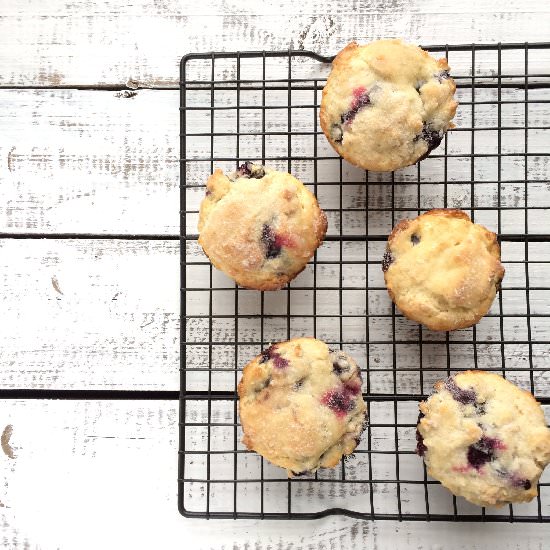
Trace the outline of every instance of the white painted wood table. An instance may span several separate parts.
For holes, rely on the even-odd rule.
[[[310,49],[330,56],[354,37],[360,41],[395,36],[423,44],[549,41],[550,4],[539,0],[516,2],[428,0],[365,1],[279,0],[268,3],[239,0],[174,1],[115,3],[102,0],[76,1],[1,0],[0,11],[0,273],[2,308],[0,331],[0,544],[1,548],[319,548],[547,548],[549,525],[425,523],[421,522],[362,521],[336,516],[314,521],[189,520],[179,516],[176,505],[179,341],[179,171],[178,62],[182,55],[196,51]],[[548,156],[538,165],[539,187],[533,186],[532,195],[548,193]],[[539,232],[550,232],[542,210]],[[549,301],[545,294],[537,297],[542,312]],[[514,361],[525,361],[525,352],[518,348]],[[547,264],[541,264],[541,280],[548,279]],[[548,145],[547,133],[534,142]],[[541,349],[538,358],[547,361],[547,349]]]

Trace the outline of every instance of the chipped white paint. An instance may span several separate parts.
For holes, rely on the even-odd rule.
[[[125,84],[129,78],[145,86],[172,86],[177,83],[179,58],[190,51],[286,49],[290,46],[317,50],[321,53],[332,53],[343,47],[350,38],[366,41],[382,37],[395,36],[426,44],[514,41],[541,41],[548,38],[549,3],[539,0],[499,3],[492,0],[383,0],[344,0],[328,3],[323,0],[257,2],[252,0],[210,0],[206,2],[163,0],[154,3],[144,0],[120,4],[115,7],[107,0],[76,2],[56,0],[50,2],[3,0],[0,21],[0,85],[12,85]],[[13,52],[17,52],[17,64],[13,62]]]
[[[0,180],[2,184],[2,195],[0,231],[19,232],[87,232],[130,233],[177,233],[179,194],[177,92],[160,92],[142,91],[132,98],[118,97],[118,92],[80,91],[27,91],[1,90],[0,95],[1,110],[0,117]]]
[[[0,176],[2,195],[0,206],[0,232],[21,233],[96,233],[177,235],[179,231],[179,100],[177,91],[140,90],[131,98],[118,97],[121,92],[66,90],[0,90]],[[389,174],[370,174],[370,185],[366,191],[364,173],[344,163],[344,178],[347,182],[343,207],[359,209],[391,206],[391,187],[382,183],[389,181]],[[501,150],[521,155],[502,159],[502,171],[504,205],[522,208],[524,203],[523,188],[523,131],[503,132]],[[549,146],[548,131],[529,130],[529,151],[546,154],[529,160],[529,204],[550,207],[548,200]],[[323,135],[317,135],[318,153],[328,158],[319,162],[319,196],[325,208],[338,208],[339,185],[327,185],[339,180],[339,163]],[[422,191],[420,208],[442,207],[443,161],[432,158],[421,163]],[[449,159],[449,206],[468,208],[470,204],[470,185],[456,182],[470,182],[470,161],[466,157]],[[459,129],[448,136],[449,154],[470,155],[471,110],[469,93],[459,89],[460,105],[455,119]],[[477,205],[496,205],[496,158],[479,158],[475,167]],[[416,186],[407,185],[418,178],[416,166],[396,172],[395,207],[417,209]],[[488,130],[476,135],[476,154],[494,154],[498,153],[497,132]],[[524,120],[523,103],[514,103],[502,109],[502,124],[511,128],[521,126]],[[210,137],[188,138],[187,155],[191,160],[210,156]],[[387,212],[370,212],[368,232],[384,234],[389,231],[391,222]],[[503,213],[503,233],[523,232],[523,211]],[[216,115],[215,131],[219,133],[235,131],[235,111],[221,110]],[[210,132],[209,118],[201,111],[190,111],[188,124],[194,133]],[[188,182],[203,185],[210,169],[209,163],[189,163]],[[294,136],[292,144],[294,156],[313,155],[313,141],[310,136]],[[476,108],[476,119],[491,127],[496,126],[496,111],[493,105],[479,104]],[[311,131],[312,109],[296,109],[293,114],[293,128]],[[220,157],[235,155],[235,139],[216,136],[214,154]],[[240,138],[241,154],[261,156],[261,143],[251,135]],[[529,122],[533,127],[548,121],[547,103],[531,106]],[[267,152],[271,157],[287,155],[287,139],[279,136],[269,140]],[[312,163],[305,161],[294,161],[292,170],[307,183],[313,182]],[[274,110],[269,113],[269,129],[286,130],[286,110]],[[537,232],[550,229],[550,218],[545,211],[531,212],[530,221],[538,227]],[[242,113],[241,132],[261,131],[260,121],[249,113]],[[345,232],[362,231],[363,213],[356,211],[347,218]],[[197,188],[188,191],[188,210],[197,211],[204,190]],[[189,106],[207,105],[209,100],[203,92],[189,92]],[[478,221],[495,226],[496,211],[478,212]],[[216,92],[217,105],[234,105],[234,94]],[[495,101],[495,91],[478,90],[477,101]],[[312,93],[296,92],[293,96],[295,102],[312,103]],[[518,90],[507,90],[506,98],[521,102],[524,93]],[[191,213],[188,217],[189,233],[196,233],[197,216]],[[329,231],[338,234],[338,221],[331,212]],[[243,96],[243,103],[255,105],[257,93]],[[530,99],[543,98],[544,91],[532,90]],[[285,95],[278,94],[269,99],[284,105]],[[233,168],[234,162],[219,162],[219,166]]]
[[[0,386],[4,388],[106,389],[178,390],[179,329],[179,250],[177,242],[149,241],[40,240],[36,241],[2,239],[0,243],[0,293],[6,299],[24,289],[17,299],[17,304],[3,306]]]
[[[178,231],[178,95],[176,90],[99,91],[95,90],[14,90],[9,87],[125,85],[130,88],[177,86],[179,57],[190,51],[304,48],[331,55],[353,37],[361,41],[393,35],[424,44],[548,40],[550,4],[537,0],[499,4],[491,0],[368,1],[280,0],[268,3],[239,0],[132,2],[116,6],[104,0],[3,1],[0,10],[0,87],[0,141],[0,233],[106,233],[175,235]],[[183,520],[176,511],[177,402],[0,401],[0,546],[7,548],[250,548],[336,549],[363,548],[544,548],[550,534],[549,526],[356,521],[339,517],[310,522],[201,521]],[[178,389],[179,329],[178,241],[70,240],[0,240],[0,294],[3,298],[0,337],[0,388],[109,389]],[[327,285],[318,304],[319,320],[310,325],[311,293],[292,290],[291,309],[297,314],[296,333],[308,327],[322,337],[334,305],[335,265],[321,263],[339,257],[334,243],[325,243],[319,254],[318,284]],[[417,176],[411,168],[396,178],[394,204],[401,209],[438,206],[438,162],[422,163],[423,186],[420,206],[407,183]],[[523,296],[511,287],[524,285],[522,246],[509,243],[502,249],[507,271],[504,288],[506,314],[523,313]],[[347,170],[345,206],[358,209],[389,204],[388,186],[377,181],[366,189],[358,172]],[[530,205],[548,199],[548,157],[539,157],[530,166]],[[190,243],[190,286],[204,285],[203,255]],[[378,265],[362,273],[347,273],[347,285],[382,285]],[[468,206],[470,190],[458,184],[450,187],[450,205]],[[392,221],[381,214],[368,217],[368,232],[386,234]],[[383,291],[369,294],[368,310],[387,314],[388,298]],[[518,344],[506,348],[507,359],[520,368],[526,361],[526,345]],[[509,182],[502,190],[510,206],[522,206],[521,186]],[[496,190],[489,183],[476,187],[477,204],[494,204]],[[432,373],[427,373],[422,389],[415,378],[402,373],[399,389],[428,390]],[[535,130],[530,137],[530,151],[548,152],[547,134]],[[548,285],[548,264],[532,265],[531,284]],[[543,340],[549,334],[548,319],[533,317],[533,338]],[[478,336],[491,338],[500,332],[489,316],[478,326]],[[546,292],[532,292],[532,312],[548,312]],[[387,368],[387,351],[382,344],[371,349],[372,364]],[[520,316],[506,319],[506,333],[526,337]],[[188,294],[190,313],[200,314],[205,298],[198,290]],[[523,231],[521,218],[511,215],[502,219],[503,232]],[[392,391],[386,375],[371,377],[371,392]],[[458,153],[468,146],[467,135],[456,131],[448,144]],[[521,179],[522,162],[502,166],[506,180]],[[318,186],[324,205],[339,200],[335,187]],[[550,260],[550,248],[532,244],[530,259]],[[535,377],[536,391],[549,393],[550,376],[543,371]],[[511,134],[503,139],[504,150],[520,150],[523,137]],[[252,294],[243,291],[238,300],[243,313],[257,306]],[[521,111],[512,107],[502,113],[507,124],[522,124]],[[215,307],[231,309],[233,292],[220,290]],[[550,232],[547,214],[529,218],[538,232]],[[342,247],[348,259],[364,259],[364,251],[347,242]],[[495,151],[495,137],[489,131],[477,146],[484,152]],[[345,231],[364,228],[360,214],[345,219]],[[190,338],[205,337],[199,318],[190,320]],[[547,362],[547,345],[533,345],[536,364]],[[209,151],[196,139],[186,154],[204,157]],[[462,128],[469,123],[469,108],[461,106],[457,118]],[[221,367],[232,367],[232,354],[223,351],[217,358]],[[205,362],[200,347],[188,351],[194,365]],[[469,178],[468,165],[453,164],[453,174]],[[479,360],[490,362],[499,349],[480,350]],[[478,106],[476,116],[494,122],[494,114]],[[368,305],[355,297],[342,306],[363,309]],[[311,272],[305,271],[295,285],[311,286]],[[417,329],[403,320],[397,328],[405,336]],[[534,56],[531,67],[548,67],[547,58]],[[506,68],[521,73],[521,58],[515,57]],[[308,182],[308,166],[298,163],[293,167]],[[189,192],[188,203],[196,209],[201,194]],[[483,73],[490,61],[479,55],[477,73]],[[531,115],[532,126],[548,117],[542,111]],[[385,336],[383,316],[371,333]],[[368,258],[379,257],[382,244],[375,242]],[[493,227],[496,215],[489,210],[482,221]],[[216,122],[218,131],[232,123],[221,115]],[[435,348],[423,356],[425,363],[432,357],[436,366],[438,356]],[[308,144],[297,143],[294,153],[308,154]],[[389,437],[382,433],[372,443],[384,447]],[[216,285],[231,289],[229,280],[216,276]],[[520,370],[513,377],[524,386],[528,379]],[[331,232],[339,232],[339,221],[332,213]],[[470,361],[471,350],[455,356],[459,361]],[[330,180],[334,167],[328,160],[324,175]],[[278,304],[267,297],[265,306],[277,312]],[[482,178],[488,167],[476,166],[476,177]],[[203,384],[199,371],[189,383]],[[254,332],[241,323],[245,339]],[[215,381],[223,387],[232,381],[222,377]],[[454,337],[470,339],[467,330]]]
[[[15,459],[0,453],[0,515],[0,544],[3,548],[80,549],[114,548],[219,550],[252,548],[262,550],[291,548],[295,550],[368,548],[483,549],[488,548],[542,550],[550,534],[549,525],[509,525],[402,522],[367,522],[335,517],[314,521],[225,521],[185,520],[177,514],[176,504],[177,407],[175,402],[111,401],[0,401],[1,423],[11,423],[13,431],[10,441],[15,451]]]
[[[0,290],[5,302],[2,318],[0,388],[178,390],[179,344],[179,242],[171,241],[77,240],[26,240],[2,239],[0,243]],[[340,340],[339,326],[331,315],[339,313],[338,266],[331,262],[339,257],[339,243],[326,242],[318,253],[317,285],[325,290],[317,290],[317,319],[311,319],[313,272],[309,267],[292,284],[290,312],[293,316],[290,337],[313,333],[329,342]],[[370,339],[390,342],[393,334],[387,316],[391,311],[379,264],[370,264],[367,269],[345,274],[345,287],[356,288],[375,287],[366,297],[363,290],[345,290],[341,306],[344,313],[359,316],[344,324],[342,338],[364,367],[365,346],[353,344],[365,336],[360,324],[367,308],[371,315]],[[195,241],[188,246],[188,341],[204,343],[209,322],[201,317],[208,313],[208,293],[203,290],[209,267]],[[503,260],[508,273],[503,283],[503,308],[508,316],[524,312],[524,293],[508,289],[524,285],[523,245],[503,243]],[[427,392],[439,374],[437,369],[445,358],[446,349],[441,335],[424,330],[424,340],[441,340],[439,345],[424,344],[423,366],[435,368],[425,372],[423,389],[419,385],[418,372],[400,373],[399,391]],[[548,346],[536,342],[545,341],[550,330],[550,318],[535,315],[547,311],[546,292],[531,291],[533,354],[537,365],[542,364]],[[232,315],[234,309],[234,284],[220,272],[214,271],[214,316]],[[214,361],[220,372],[215,376],[214,389],[227,391],[233,388],[233,345],[219,348]],[[286,291],[265,294],[264,312],[266,316],[286,314]],[[512,316],[505,318],[504,337],[509,341],[526,339],[524,318]],[[287,338],[286,323],[273,316],[264,322],[264,340],[275,341]],[[488,316],[477,325],[477,339],[490,341],[499,339],[498,318]],[[372,372],[370,392],[384,393],[393,392],[392,371]],[[478,345],[479,366],[500,366],[500,345]],[[245,315],[259,311],[259,293],[239,289],[239,314]],[[387,344],[370,345],[371,364],[375,369],[392,367]],[[232,323],[218,316],[213,322],[213,340],[232,342],[235,336]],[[207,345],[188,346],[188,364],[196,370],[207,367]],[[526,367],[526,344],[506,344],[509,366]],[[240,318],[239,340],[258,341],[258,320]],[[418,337],[418,325],[399,317],[396,326],[397,339],[414,340]],[[347,261],[365,261],[364,244],[345,242],[342,251]],[[534,243],[529,247],[531,261],[549,261],[549,243]],[[188,375],[189,389],[202,390],[207,382],[207,373],[199,370]],[[535,390],[541,395],[550,393],[550,375],[541,371],[535,375]],[[464,363],[472,362],[472,346],[454,346],[452,359]],[[531,267],[531,285],[543,284],[548,263]],[[402,357],[409,357],[413,367],[417,364],[418,344],[401,346]],[[369,251],[369,258],[379,260],[385,244],[377,241]],[[528,386],[528,373],[522,370],[509,373],[512,379]],[[471,340],[471,328],[453,334],[450,341]],[[257,347],[239,346],[242,354],[257,353]],[[498,313],[496,301],[490,313]]]

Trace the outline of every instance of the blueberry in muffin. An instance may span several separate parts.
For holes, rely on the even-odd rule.
[[[436,60],[417,46],[406,44],[399,40],[379,40],[364,46],[352,42],[336,56],[322,96],[320,116],[321,127],[332,146],[341,156],[353,164],[369,170],[380,171],[390,171],[413,164],[423,159],[440,144],[447,130],[451,128],[457,105],[454,99],[455,84],[449,73],[449,67],[445,59]]]
[[[209,178],[205,197],[200,206],[199,227],[199,242],[214,266],[227,274],[243,287],[261,290],[275,290],[281,288],[300,273],[305,267],[324,238],[327,227],[327,220],[315,197],[298,179],[287,173],[279,172],[251,162],[243,163],[234,173],[226,175],[218,169]]]
[[[240,418],[244,435],[243,442],[249,450],[254,450],[272,463],[286,469],[290,477],[315,472],[319,467],[335,467],[342,457],[352,453],[359,441],[366,418],[366,406],[362,398],[360,370],[354,360],[345,352],[332,350],[323,342],[313,338],[297,338],[270,346],[245,366],[238,388]]]
[[[504,276],[504,269],[500,262],[500,249],[496,235],[480,225],[473,223],[465,212],[452,209],[433,209],[412,220],[403,220],[396,225],[389,237],[382,263],[385,281],[390,297],[406,317],[419,322],[433,330],[448,331],[471,326],[479,321],[488,311]]]
[[[497,374],[476,370],[459,373],[435,384],[435,393],[419,406],[421,412],[417,428],[417,453],[423,457],[429,475],[438,480],[453,493],[481,506],[499,506],[513,502],[528,502],[537,495],[537,483],[545,467],[550,461],[550,433],[541,407],[530,393],[519,388]]]

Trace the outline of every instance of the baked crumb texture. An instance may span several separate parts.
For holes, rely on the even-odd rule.
[[[424,158],[440,144],[447,130],[453,127],[452,122],[458,104],[454,98],[456,86],[450,75],[450,69],[445,59],[436,60],[419,47],[396,40],[379,40],[364,46],[352,42],[337,55],[332,64],[332,70],[323,91],[320,114],[321,126],[328,140],[339,155],[355,165],[372,171],[390,171],[413,164]]]
[[[298,338],[272,345],[246,365],[238,389],[240,418],[244,435],[243,442],[248,449],[255,451],[274,464],[287,470],[289,477],[315,472],[319,467],[331,468],[337,465],[343,456],[351,454],[359,441],[366,418],[366,406],[362,397],[362,383],[360,369],[350,356],[340,350],[330,350],[325,343],[313,338]]]
[[[550,433],[541,407],[530,393],[521,389],[497,374],[477,370],[459,373],[435,385],[435,393],[426,401],[421,403],[417,435],[417,453],[423,456],[429,475],[438,480],[453,493],[481,506],[501,506],[508,503],[529,501],[537,495],[537,483],[545,467],[550,460]]]
[[[396,225],[389,237],[385,254],[382,261],[385,281],[390,297],[405,316],[433,330],[446,331],[469,327],[478,322],[489,310],[504,276],[504,269],[500,261],[500,248],[495,234],[484,227],[471,221],[467,214],[459,210],[449,209],[434,209],[411,220],[403,220]]]
[[[327,227],[327,220],[314,195],[298,180],[289,174],[273,170],[247,161],[236,172],[226,175],[219,168],[208,178],[206,195],[201,204],[199,218],[199,243],[214,266],[225,273],[243,287],[260,290],[277,290],[285,285],[302,271],[324,239]]]

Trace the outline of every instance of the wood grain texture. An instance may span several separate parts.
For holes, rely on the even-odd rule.
[[[133,2],[116,5],[106,0],[26,2],[3,0],[0,7],[0,89],[0,232],[29,233],[178,234],[178,216],[178,65],[181,55],[194,51],[305,48],[332,55],[353,37],[361,41],[397,35],[422,44],[548,40],[549,4],[535,0],[499,4],[491,0],[368,1],[280,0],[269,3],[235,0]],[[193,521],[180,518],[176,510],[177,402],[1,401],[0,406],[0,545],[4,548],[100,548],[297,549],[402,548],[546,548],[548,526],[374,522],[361,522],[338,517],[312,522]],[[63,240],[1,240],[0,244],[0,287],[3,309],[0,336],[0,388],[109,389],[177,389],[179,333],[177,241]],[[298,281],[306,290],[292,291],[291,306],[298,319],[292,330],[331,334],[340,305],[357,315],[378,311],[373,333],[386,338],[388,305],[377,264],[360,274],[351,263],[344,280],[351,286],[375,286],[367,302],[361,292],[351,291],[341,304],[335,301],[339,247],[327,242],[320,254],[318,321],[311,320],[311,270]],[[366,188],[356,171],[344,169],[347,182],[344,206],[358,210],[398,206],[398,217],[441,203],[441,160],[422,163],[423,193],[416,204],[415,173],[405,174],[390,196],[383,175]],[[193,274],[189,279],[189,340],[209,338],[203,317],[206,258],[191,243],[189,251]],[[524,315],[524,286],[523,245],[508,243],[505,312]],[[513,209],[502,220],[505,231],[522,231],[522,161],[504,164],[503,198]],[[534,314],[547,311],[548,249],[535,243],[530,249],[531,284],[543,289],[531,293]],[[423,361],[435,371],[425,376],[423,388],[413,373],[400,372],[398,391],[427,391],[445,354],[443,345],[423,344]],[[548,206],[548,161],[543,155],[530,162],[530,206]],[[387,375],[389,343],[371,345],[372,392],[394,391]],[[384,233],[391,227],[391,218],[381,211],[365,218],[353,211],[344,222],[343,229]],[[509,344],[504,353],[518,383],[528,387],[527,344]],[[496,188],[482,178],[494,179],[494,165],[479,165],[476,205],[495,205]],[[212,381],[224,390],[233,382],[234,358],[228,345],[215,355],[220,372]],[[233,292],[229,280],[214,273],[216,312],[232,314]],[[325,162],[326,185],[318,187],[324,202],[339,201],[334,181],[335,160]],[[190,347],[196,371],[189,382],[204,388],[205,346]],[[488,344],[477,349],[481,364],[498,366],[501,346]],[[506,337],[525,339],[526,329],[522,317],[508,317],[505,324]],[[450,205],[469,205],[469,185],[450,186]],[[472,360],[472,346],[451,343],[458,367]],[[257,298],[245,291],[238,296],[242,314],[258,311]],[[129,91],[37,90],[32,87],[127,87]],[[417,359],[419,346],[399,347],[400,368]],[[524,138],[516,130],[503,138],[504,150],[518,151]],[[548,365],[548,345],[533,344],[535,367]],[[547,339],[550,328],[540,317],[532,319],[534,339]],[[363,261],[365,252],[349,241],[342,246],[346,259]],[[533,231],[548,231],[544,209],[530,214]],[[489,317],[477,337],[499,337],[499,326]],[[502,112],[511,125],[522,125],[521,105]],[[548,394],[550,378],[542,369],[535,376],[536,390]],[[495,149],[495,135],[489,131],[477,143],[485,153]],[[546,135],[535,130],[529,142],[548,154]],[[398,321],[398,331],[404,338],[417,337],[416,326]],[[468,147],[468,134],[455,132],[452,152]],[[257,326],[240,320],[243,339],[257,338]],[[470,177],[469,165],[460,161],[451,166],[458,179]],[[198,137],[187,153],[197,157],[210,153]],[[230,327],[221,319],[214,326],[216,337],[231,338]],[[279,302],[266,295],[266,313],[284,314]],[[530,68],[547,72],[548,59],[532,55]],[[480,55],[475,74],[484,74],[495,60]],[[478,221],[495,225],[495,211],[480,211]],[[530,114],[531,125],[548,119],[547,108]],[[505,70],[522,72],[521,58],[513,55]],[[189,192],[189,210],[197,210],[201,190]],[[286,329],[274,321],[265,336],[284,334]],[[380,450],[389,442],[383,430],[372,442]],[[219,117],[217,129],[233,128],[231,116]],[[305,180],[311,177],[310,167],[298,163],[295,168]],[[382,243],[374,243],[368,259],[380,258]],[[341,220],[331,211],[331,231],[338,233]],[[494,112],[475,111],[494,127]],[[310,144],[298,140],[295,150],[308,155]],[[256,155],[257,144],[245,137],[242,145]],[[471,112],[459,111],[460,123],[467,126]],[[254,349],[244,346],[239,361],[244,361]],[[456,333],[456,340],[471,340],[469,333]],[[204,182],[204,172],[195,171],[196,183]],[[150,87],[172,89],[167,91],[131,90]],[[197,131],[210,127],[198,119]],[[201,431],[192,433],[201,445]],[[8,90],[17,85],[31,90]]]
[[[8,550],[69,548],[90,549],[104,548],[171,549],[182,548],[228,550],[291,548],[295,550],[369,548],[443,548],[447,550],[492,548],[497,540],[499,548],[512,550],[520,547],[529,550],[542,549],[550,533],[549,525],[505,525],[432,523],[428,526],[418,522],[370,522],[334,517],[316,521],[273,522],[267,521],[215,521],[187,520],[179,516],[176,505],[177,403],[164,401],[17,401],[0,401],[0,428],[10,424],[13,428],[10,440],[14,453],[13,459],[0,452],[0,545]]]
[[[12,232],[38,232],[177,233],[179,205],[178,156],[178,92],[158,93],[143,91],[131,98],[115,92],[67,91],[24,91],[0,90],[0,102],[3,106],[0,118],[0,180],[2,187],[1,230]]]
[[[3,305],[2,330],[0,334],[0,388],[68,389],[179,390],[179,242],[105,239],[1,239],[0,244],[0,288]],[[326,242],[319,251],[316,272],[317,292],[312,291],[314,271],[311,265],[292,283],[288,311],[285,291],[264,294],[264,322],[259,321],[260,292],[238,290],[239,325],[237,332],[232,317],[235,311],[235,285],[220,272],[213,270],[212,321],[210,333],[208,319],[210,295],[206,290],[210,267],[196,241],[188,242],[187,292],[188,390],[203,390],[208,384],[208,340],[215,340],[212,383],[215,390],[234,391],[234,364],[241,368],[259,349],[262,323],[265,343],[308,334],[343,345],[366,368],[368,363],[371,371],[369,392],[377,393],[393,392],[391,341],[395,338],[399,343],[400,368],[398,393],[427,393],[446,365],[445,336],[425,330],[422,363],[426,370],[422,386],[418,375],[419,351],[417,324],[398,317],[394,335],[391,320],[391,303],[384,286],[380,264],[384,242],[374,242],[368,257],[373,263],[359,269],[356,263],[367,259],[364,242],[343,241],[343,296],[336,289],[340,278],[339,266],[334,263],[340,256],[339,242]],[[522,243],[504,243],[503,260],[508,273],[503,283],[503,310],[506,315],[501,335],[498,316],[485,317],[476,328],[478,365],[483,368],[501,367],[500,337],[506,340],[504,348],[511,379],[528,387],[529,378],[526,341],[524,248]],[[540,315],[547,312],[548,278],[549,243],[532,243],[529,248],[531,284],[540,289],[531,293],[531,323],[534,365],[539,370],[534,377],[537,396],[550,394],[550,378],[545,371],[550,318]],[[472,329],[467,329],[451,335],[451,367],[473,366]],[[366,349],[367,327],[364,316],[369,311],[369,356]],[[285,318],[287,311],[293,316],[289,334]],[[337,317],[341,311],[347,316],[340,327]],[[499,302],[495,301],[490,314],[498,314]],[[312,316],[314,296],[317,303],[317,317]]]
[[[0,243],[0,284],[3,306],[0,357],[2,366],[0,388],[109,389],[178,390],[179,335],[179,248],[177,242],[151,241],[120,242],[116,240],[92,241],[88,240],[54,241],[48,240],[22,241],[2,239]]]
[[[177,235],[179,231],[179,143],[178,92],[142,90],[127,98],[122,92],[69,90],[0,90],[0,135],[0,181],[3,199],[0,205],[0,233],[72,233]],[[458,90],[457,129],[448,136],[448,154],[456,156],[444,164],[441,148],[422,164],[395,172],[393,198],[390,174],[370,173],[368,188],[364,185],[365,173],[344,162],[345,197],[343,207],[354,210],[346,214],[344,233],[388,234],[391,229],[391,214],[379,209],[397,207],[396,220],[409,214],[404,209],[442,207],[444,168],[448,167],[448,206],[470,208],[471,99],[468,90]],[[524,132],[519,129],[524,123],[524,91],[509,89],[505,94],[510,103],[502,109],[501,124],[510,129],[502,133],[502,152],[515,154],[501,160],[502,206],[518,209],[502,214],[502,232],[523,234],[525,194],[521,182],[524,177]],[[235,157],[236,151],[236,116],[234,108],[217,110],[214,130],[217,135],[211,146],[209,115],[199,109],[188,112],[188,133],[199,134],[187,139],[187,184],[202,186],[210,173],[210,163],[198,159]],[[295,108],[292,121],[292,155],[311,157],[317,140],[317,155],[324,158],[317,163],[318,195],[322,206],[329,211],[329,231],[339,233],[339,162],[323,135],[299,135],[299,132],[313,132],[313,108]],[[476,124],[487,129],[476,134],[474,175],[476,179],[475,206],[486,207],[498,206],[498,173],[495,155],[498,151],[496,110],[493,104],[481,103],[475,107]],[[550,208],[550,189],[547,176],[550,168],[549,130],[531,129],[529,135],[529,153],[539,153],[529,159],[529,206]],[[241,112],[239,147],[242,158],[262,158],[261,140],[252,134],[262,130],[259,114],[249,109]],[[187,190],[188,233],[196,233],[197,213],[204,191],[199,187]],[[534,103],[529,106],[529,124],[534,128],[546,125],[550,114],[549,103]],[[273,135],[268,138],[265,154],[271,158],[288,156],[287,136]],[[272,133],[286,131],[286,109],[270,110],[265,128]],[[308,184],[314,183],[313,162],[293,161],[292,171]],[[529,231],[535,233],[550,229],[546,211],[531,212]],[[188,93],[187,104],[192,108],[209,107],[210,93],[197,91]],[[216,92],[217,107],[235,107],[234,92]],[[477,220],[495,228],[497,221],[496,209],[477,213]],[[313,105],[313,92],[294,92],[294,104]],[[495,102],[497,90],[478,90],[477,101]],[[272,92],[267,98],[271,105],[285,105],[286,93]],[[257,105],[261,98],[257,92],[243,93],[243,105]],[[532,90],[529,97],[534,102],[547,96],[545,90]],[[220,161],[213,164],[231,170],[236,163]],[[420,199],[418,203],[415,182],[420,176],[422,182]],[[285,160],[269,162],[286,171]],[[368,228],[364,212],[368,209]]]
[[[550,11],[547,3],[536,0],[499,4],[489,0],[465,0],[459,4],[452,0],[403,0],[362,2],[355,0],[344,0],[331,4],[327,14],[327,4],[321,0],[307,0],[297,3],[290,0],[278,0],[268,4],[240,0],[199,2],[167,0],[152,3],[145,0],[114,6],[106,0],[78,2],[63,0],[41,3],[10,0],[3,2],[0,14],[0,85],[46,86],[115,84],[124,85],[129,81],[140,86],[173,86],[177,84],[179,58],[190,51],[285,49],[289,47],[312,49],[332,55],[353,38],[366,41],[378,38],[396,36],[422,43],[460,43],[528,40],[537,41],[548,39],[547,21]],[[13,64],[14,51],[18,62]]]

